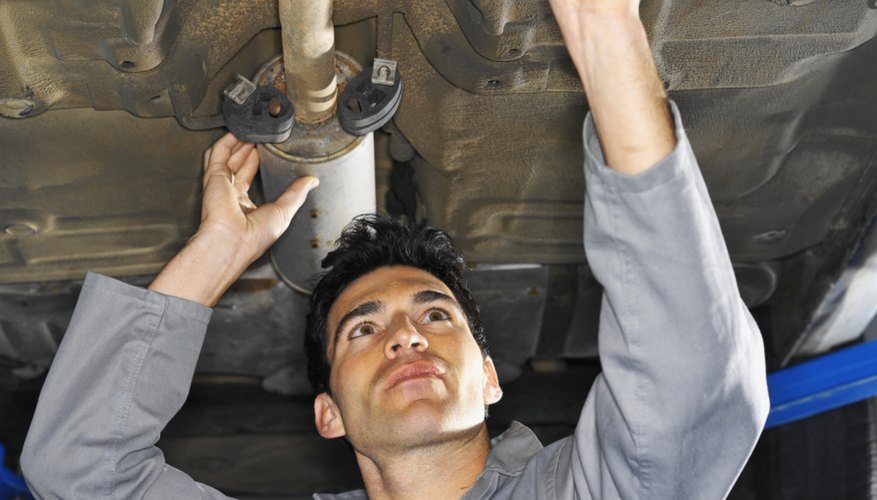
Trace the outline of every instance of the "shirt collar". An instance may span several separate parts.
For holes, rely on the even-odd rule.
[[[505,475],[514,476],[519,474],[530,460],[534,456],[542,450],[543,446],[535,435],[529,428],[517,421],[513,421],[510,426],[505,432],[491,440],[492,448],[485,465],[484,471],[494,471]]]
[[[508,429],[500,435],[491,440],[491,451],[479,479],[487,472],[494,472],[509,476],[516,476],[524,469],[529,460],[543,449],[542,444],[531,430],[519,422],[513,421]],[[314,500],[367,500],[368,498],[365,491],[360,489],[338,494],[314,494]]]
[[[317,493],[313,495],[314,500],[369,500],[364,489],[359,489],[337,494]]]

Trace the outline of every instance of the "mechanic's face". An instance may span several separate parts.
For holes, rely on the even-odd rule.
[[[485,406],[497,402],[501,396],[493,362],[483,356],[470,331],[465,314],[445,284],[430,273],[408,266],[391,266],[378,269],[357,279],[337,298],[330,311],[328,321],[328,358],[332,364],[330,383],[332,397],[323,392],[315,401],[316,425],[323,437],[346,436],[357,450],[366,453],[418,446],[450,439],[478,429],[483,423]]]

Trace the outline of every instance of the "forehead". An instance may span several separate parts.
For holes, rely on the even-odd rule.
[[[379,268],[364,275],[353,281],[338,297],[330,308],[328,319],[329,332],[333,331],[342,315],[358,305],[367,301],[379,301],[384,302],[399,298],[408,299],[411,294],[424,289],[436,290],[453,297],[453,294],[442,281],[430,273],[418,268],[407,266],[388,266]]]

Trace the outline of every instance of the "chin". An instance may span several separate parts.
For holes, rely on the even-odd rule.
[[[404,442],[408,445],[422,445],[442,442],[458,438],[478,432],[484,423],[484,414],[483,407],[473,411],[462,411],[458,408],[454,411],[447,411],[450,409],[436,405],[434,401],[420,400],[412,402],[398,417],[395,426],[397,436],[404,437]]]

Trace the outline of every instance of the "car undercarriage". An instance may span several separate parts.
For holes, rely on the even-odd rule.
[[[290,31],[275,1],[167,0],[25,0],[0,3],[0,352],[0,441],[12,452],[6,464],[14,467],[45,374],[69,321],[85,272],[95,270],[145,287],[199,226],[202,154],[222,133],[224,92],[239,74],[254,81],[261,68],[284,53],[284,31]],[[373,135],[376,210],[404,220],[428,222],[450,232],[472,266],[467,278],[481,307],[486,333],[506,394],[487,420],[495,433],[517,419],[531,426],[545,443],[570,433],[598,367],[597,340],[602,289],[590,270],[582,244],[583,211],[582,124],[589,106],[548,4],[541,0],[334,0],[332,15],[335,49],[359,68],[372,66],[375,57],[396,61],[403,88],[396,115]],[[869,258],[875,254],[877,202],[877,5],[871,0],[642,1],[641,13],[668,96],[678,105],[723,230],[741,294],[762,329],[770,372],[861,340],[877,309]],[[171,463],[231,495],[293,498],[317,490],[338,492],[360,482],[352,455],[343,443],[322,441],[313,429],[311,389],[306,380],[303,336],[307,286],[288,277],[279,251],[256,262],[215,307],[188,402],[159,442]],[[767,432],[731,498],[877,498],[877,409],[873,398],[815,421],[806,421]],[[322,204],[296,217],[317,219],[345,202],[352,191],[325,189]],[[264,173],[251,195],[261,199],[275,181]],[[309,245],[323,256],[334,241],[313,238]]]

